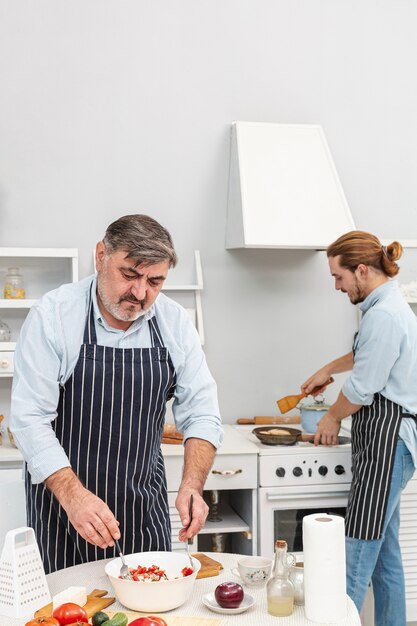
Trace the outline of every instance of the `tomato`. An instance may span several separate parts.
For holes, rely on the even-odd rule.
[[[54,617],[50,616],[51,617],[41,617],[35,618],[26,623],[25,626],[37,626],[40,624],[46,626],[60,626],[60,622],[56,619]]]
[[[53,612],[53,617],[57,619],[60,625],[61,626],[65,626],[70,625],[78,621],[82,623],[88,623],[88,617],[87,613],[84,608],[74,603],[66,603],[56,608]]]
[[[150,625],[150,626],[154,626],[153,621],[155,624],[155,626],[167,626],[167,625],[166,621],[159,617],[155,616],[149,616],[148,619],[151,620]]]
[[[183,576],[184,577],[188,576],[194,573],[194,570],[190,567],[185,566],[181,571],[181,572]]]
[[[132,622],[129,623],[129,626],[167,626],[167,625],[166,621],[159,617],[155,616],[149,616],[147,617],[142,617],[137,619]]]

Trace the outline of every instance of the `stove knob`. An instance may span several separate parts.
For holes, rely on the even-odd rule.
[[[297,477],[301,476],[303,473],[303,472],[302,468],[298,467],[295,467],[293,470],[293,475]]]
[[[341,465],[337,465],[335,468],[335,472],[337,475],[341,475],[345,473],[345,470],[343,466]]]
[[[276,475],[279,477],[284,477],[285,475],[285,468],[281,467],[278,467],[276,471]]]
[[[322,466],[319,467],[318,471],[321,476],[325,476],[328,472],[328,468],[327,467],[322,465]]]

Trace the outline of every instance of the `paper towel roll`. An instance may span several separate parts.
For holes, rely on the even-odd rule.
[[[346,619],[347,614],[345,547],[344,519],[340,516],[317,513],[303,517],[304,576],[305,614],[309,620],[319,622],[336,622]]]

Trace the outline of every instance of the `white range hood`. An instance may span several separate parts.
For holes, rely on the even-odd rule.
[[[226,248],[289,248],[324,249],[341,234],[356,229],[321,126],[313,125],[241,122],[236,122],[232,124]]]

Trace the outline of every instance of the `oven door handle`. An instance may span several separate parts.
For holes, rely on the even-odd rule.
[[[345,491],[341,492],[337,492],[317,493],[311,494],[313,493],[294,494],[286,495],[278,494],[266,493],[266,497],[268,501],[287,500],[295,500],[314,499],[321,498],[325,499],[330,498],[336,498],[338,497],[345,498],[349,495],[349,491]]]

